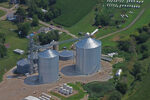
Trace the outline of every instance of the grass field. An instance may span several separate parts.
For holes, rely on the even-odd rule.
[[[20,39],[17,37],[17,33],[13,32],[17,29],[16,25],[14,25],[10,22],[6,21],[0,21],[0,32],[5,34],[6,36],[6,43],[10,45],[10,48],[6,49],[8,50],[7,52],[7,56],[2,59],[0,59],[0,81],[2,81],[2,77],[4,73],[8,71],[8,70],[16,65],[17,60],[18,60],[23,57],[25,57],[25,55],[20,55],[13,53],[13,50],[19,48],[17,49],[21,49],[27,51],[27,46],[28,44],[27,39]]]
[[[62,33],[60,36],[60,40],[58,41],[63,41],[66,40],[71,39],[73,38],[65,33]],[[65,47],[68,49],[70,49],[70,48],[73,43],[74,42],[70,42],[68,43],[60,44],[59,46],[59,50],[62,50],[64,46]]]
[[[27,55],[28,40],[25,38],[19,38],[16,32],[17,26],[12,23],[13,22],[5,21],[0,21],[0,32],[5,34],[6,36],[6,43],[10,45],[10,48],[6,49],[8,50],[7,52],[7,56],[3,57],[5,58],[0,59],[0,81],[2,81],[2,77],[4,73],[5,73],[10,69],[15,66],[17,61],[22,58],[26,57]],[[25,54],[23,55],[19,55],[14,53],[13,50],[18,48],[19,49],[25,50]],[[32,27],[31,31],[30,32],[36,31],[40,26],[41,28],[41,25],[40,25],[36,27]]]
[[[86,94],[83,90],[81,84],[81,83],[76,82],[75,84],[73,83],[68,83],[69,86],[73,87],[73,89],[78,91],[78,93],[74,95],[67,98],[64,97],[56,93],[52,92],[50,93],[53,95],[54,95],[62,100],[79,100],[83,98]]]
[[[96,4],[97,2],[97,0],[57,0],[57,3],[53,6],[57,6],[56,7],[61,9],[62,15],[55,19],[54,22],[58,24],[62,24],[61,25],[69,27],[73,25],[79,21],[91,11]]]
[[[6,14],[5,13],[5,12],[1,10],[0,11],[0,17]]]

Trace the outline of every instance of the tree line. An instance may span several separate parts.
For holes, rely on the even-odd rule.
[[[0,34],[0,58],[2,58],[7,55],[7,50],[4,45],[5,41],[5,34],[1,33]]]

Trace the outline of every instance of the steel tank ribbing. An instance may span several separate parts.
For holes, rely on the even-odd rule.
[[[38,62],[39,70],[38,68],[39,74],[39,82],[42,83],[49,83],[56,82],[58,80],[59,74],[59,53],[57,51],[53,50],[46,50],[44,51],[39,53],[38,56]]]
[[[81,74],[85,75],[92,74],[98,71],[99,69],[100,71],[101,66],[100,62],[101,58],[101,42],[95,39],[89,37],[89,38],[84,39],[79,41],[79,42],[76,43],[76,70],[80,72]]]

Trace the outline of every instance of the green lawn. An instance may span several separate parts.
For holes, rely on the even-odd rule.
[[[5,13],[5,12],[1,10],[0,11],[0,17],[6,14]]]
[[[71,49],[70,48],[73,43],[74,42],[67,42],[69,43],[64,43],[59,45],[59,50],[62,50],[64,48],[62,47],[67,47],[67,49]],[[58,41],[63,41],[66,40],[71,39],[73,38],[65,33],[62,33],[60,36],[60,40]]]
[[[79,21],[91,11],[96,4],[97,2],[97,0],[57,0],[57,3],[53,6],[55,6],[61,9],[62,15],[58,17],[54,20],[55,23],[60,24],[64,26],[65,26],[69,27],[73,25]]]
[[[83,98],[86,94],[83,90],[81,84],[82,83],[76,82],[75,84],[73,83],[69,83],[68,85],[72,86],[74,90],[78,91],[78,93],[74,95],[67,98],[64,97],[56,93],[52,92],[50,92],[51,94],[56,96],[62,100],[79,100]]]
[[[27,55],[28,39],[24,38],[19,38],[16,32],[17,28],[17,26],[11,22],[7,21],[0,21],[0,32],[5,34],[6,36],[6,43],[10,45],[10,48],[6,49],[8,50],[7,52],[7,56],[1,59],[0,60],[0,81],[2,81],[2,77],[5,72],[6,72],[11,68],[15,66],[17,61],[22,58],[26,57]],[[13,50],[18,48],[19,49],[25,50],[25,54],[23,55],[19,55],[14,53]],[[40,25],[36,27],[32,27],[31,32],[35,31],[42,25]]]
[[[0,32],[5,34],[6,36],[6,44],[7,42],[10,46],[11,47],[6,50],[8,50],[7,52],[7,56],[1,59],[0,60],[0,81],[2,81],[2,77],[4,73],[8,71],[8,70],[16,65],[17,60],[18,60],[23,57],[25,57],[25,53],[24,55],[20,55],[13,53],[13,50],[19,48],[17,49],[21,49],[27,51],[27,46],[28,44],[27,39],[20,39],[17,37],[17,33],[14,31],[17,29],[16,25],[12,24],[11,22],[5,21],[0,21]]]

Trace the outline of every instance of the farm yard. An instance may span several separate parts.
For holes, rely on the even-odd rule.
[[[55,29],[59,30],[57,34],[58,42],[66,40],[80,37],[84,36],[88,32],[92,32],[96,29],[100,30],[92,37],[102,41],[102,54],[107,55],[112,52],[117,53],[110,63],[113,65],[110,70],[112,71],[111,75],[114,75],[106,82],[94,82],[97,81],[101,81],[99,75],[96,80],[89,81],[88,80],[92,79],[92,77],[85,79],[85,80],[81,78],[80,81],[87,81],[87,83],[67,83],[80,93],[67,97],[57,94],[57,92],[49,92],[49,94],[58,97],[63,100],[77,100],[83,98],[87,96],[90,100],[100,100],[98,99],[111,100],[111,96],[115,98],[120,98],[116,100],[148,100],[150,92],[148,87],[149,83],[149,74],[150,46],[150,33],[149,35],[150,27],[150,5],[150,0],[79,0],[81,1],[73,0],[56,0],[58,1],[45,10],[50,11],[51,7],[54,7],[56,11],[61,9],[61,14],[55,18],[47,20],[38,19],[39,15],[44,13],[40,12],[42,6],[39,10],[40,14],[37,16],[33,16],[30,18],[27,17],[22,23],[23,24],[29,23],[31,28],[27,35],[32,32],[37,35],[37,42],[39,38],[36,31],[43,27],[50,30]],[[0,82],[1,82],[5,73],[13,67],[15,66],[17,61],[22,58],[27,57],[28,53],[28,40],[26,37],[22,38],[19,38],[18,33],[19,24],[5,20],[0,22],[0,33],[4,33],[6,37],[6,41],[3,45],[7,48],[7,54],[4,58],[0,58]],[[77,42],[70,42],[68,43],[60,44],[59,49],[60,51],[65,49],[70,50],[74,48],[73,44]],[[16,54],[12,51],[17,48],[25,51],[25,54],[21,55]],[[12,6],[5,2],[4,3],[0,3],[0,7],[8,8]],[[72,82],[71,78],[66,81],[62,81],[67,77],[60,75],[61,79],[61,82]],[[35,21],[39,20],[38,26],[32,26],[33,19]],[[46,36],[46,31],[42,39],[44,40],[48,39],[47,37],[54,37],[49,35]],[[118,70],[121,70],[122,72],[119,77],[115,77]],[[118,63],[113,63],[114,59],[123,59]],[[45,18],[49,17],[50,12],[47,16],[46,14],[40,18]],[[0,10],[0,17],[6,14]],[[25,8],[25,12],[28,12],[27,7],[24,3]],[[45,85],[44,91],[47,91],[47,86]],[[22,80],[18,79],[21,83],[24,84]],[[56,82],[56,85],[58,85],[60,81]],[[32,17],[37,17],[37,20],[36,20]],[[34,86],[31,90],[35,89]],[[49,34],[52,32],[49,30]],[[50,38],[49,41],[53,41]],[[38,2],[38,7],[40,7]],[[15,79],[13,81],[15,84]],[[139,68],[138,70],[135,68]]]

